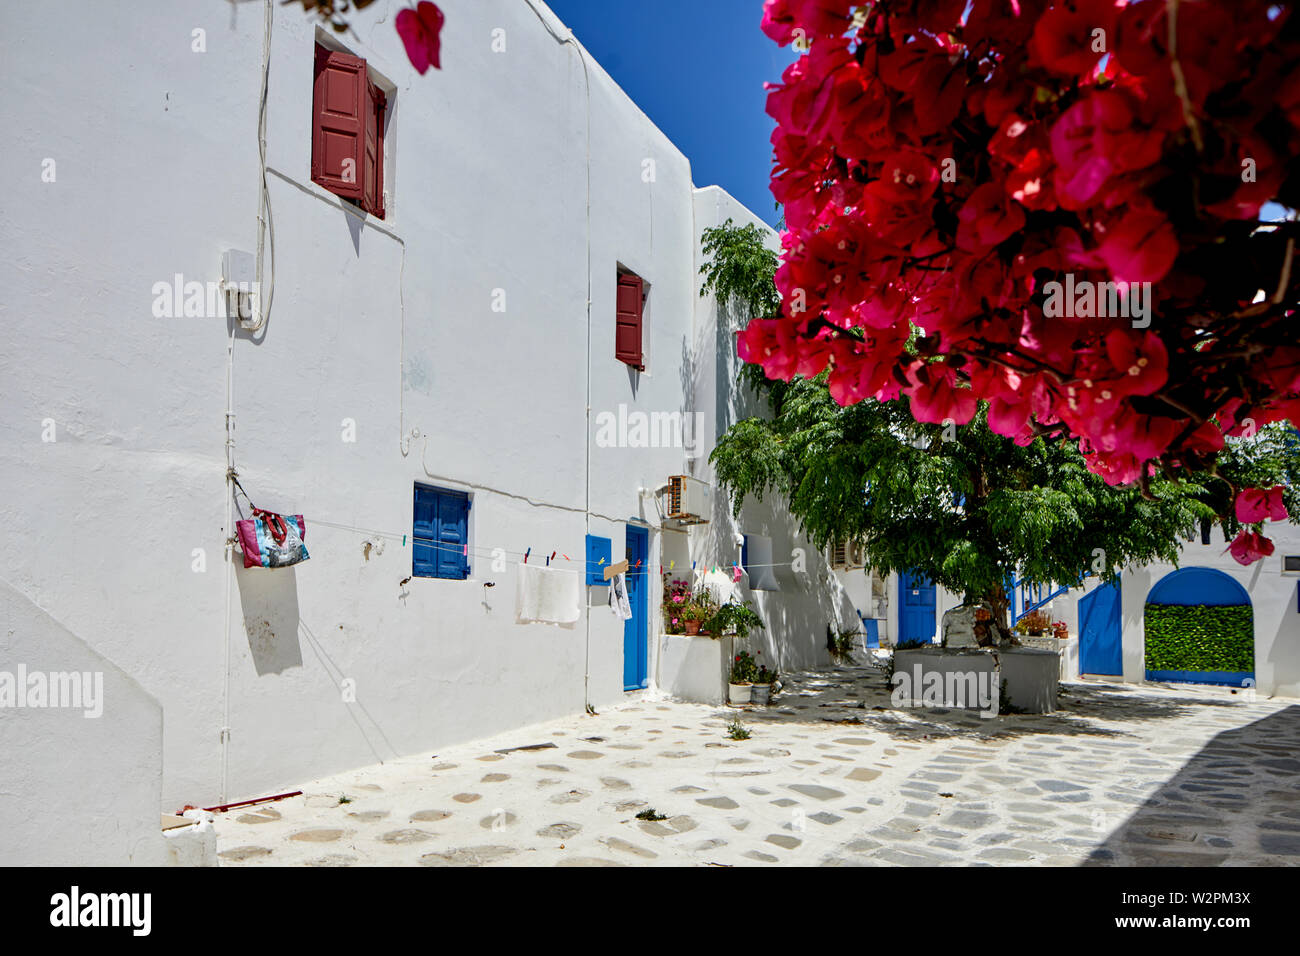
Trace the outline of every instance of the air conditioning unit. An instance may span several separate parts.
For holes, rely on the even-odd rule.
[[[1295,576],[1300,575],[1300,555],[1283,555],[1281,559],[1281,574],[1288,576]]]
[[[670,476],[667,491],[667,517],[685,523],[695,524],[709,522],[712,511],[712,488],[707,482],[685,475]]]
[[[851,570],[862,569],[867,566],[865,547],[858,541],[833,541],[830,550],[830,566],[836,570]]]

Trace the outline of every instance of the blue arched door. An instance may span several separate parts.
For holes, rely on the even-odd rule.
[[[1254,687],[1254,631],[1253,610],[1248,592],[1238,581],[1221,571],[1204,567],[1187,567],[1166,575],[1149,592],[1144,610],[1145,670],[1147,680],[1213,684],[1240,687]]]

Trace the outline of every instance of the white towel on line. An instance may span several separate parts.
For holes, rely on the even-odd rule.
[[[626,579],[624,573],[620,573],[611,577],[610,582],[609,604],[616,616],[625,621],[631,619],[632,615],[626,584]]]
[[[551,567],[522,563],[518,565],[517,616],[520,622],[537,622],[561,624],[571,624],[580,619],[581,572]]]

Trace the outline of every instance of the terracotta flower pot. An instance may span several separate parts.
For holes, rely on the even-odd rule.
[[[685,622],[685,634],[694,636],[699,634],[701,627],[701,622],[698,620],[689,620]]]

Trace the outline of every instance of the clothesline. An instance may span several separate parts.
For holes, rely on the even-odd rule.
[[[447,546],[425,541],[426,547],[438,551],[476,558],[499,559],[498,551],[503,555],[538,561],[545,565],[547,556],[544,552],[538,551],[535,556],[532,548],[521,551],[499,548],[471,547],[467,545]],[[692,562],[691,572],[730,572],[737,567],[747,574],[750,569],[794,567],[795,561],[760,564],[752,563],[710,564],[702,568],[697,567],[699,562]],[[412,535],[386,532],[330,522],[319,519],[310,519],[309,524],[313,523],[332,528],[400,541],[404,547]],[[604,561],[575,560],[559,550],[551,552],[554,559],[563,558],[568,564],[584,564],[590,570],[604,568]],[[687,573],[687,568],[675,568],[675,560],[666,567],[660,564],[660,574]],[[649,565],[644,571],[636,570],[633,565],[625,572],[626,576],[651,576],[654,572]],[[510,563],[525,564],[525,559]]]

